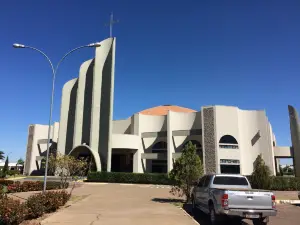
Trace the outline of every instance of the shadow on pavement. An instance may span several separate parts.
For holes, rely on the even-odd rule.
[[[152,201],[162,203],[182,203],[183,205],[184,201],[185,200],[180,199],[164,198],[153,198]]]
[[[184,204],[183,207],[183,209],[199,223],[199,224],[204,225],[210,225],[209,217],[205,214],[200,211],[201,210],[196,210],[196,214],[195,216],[193,215],[192,204]]]

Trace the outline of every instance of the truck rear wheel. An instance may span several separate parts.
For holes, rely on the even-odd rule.
[[[192,214],[195,219],[197,216],[197,209],[194,197],[192,197]]]
[[[215,210],[213,205],[211,203],[210,208],[210,221],[211,225],[215,225],[220,224],[221,217],[215,213]]]

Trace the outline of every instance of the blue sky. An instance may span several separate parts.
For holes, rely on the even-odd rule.
[[[12,160],[25,156],[28,126],[35,123],[48,124],[51,84],[51,72],[46,60],[36,52],[25,49],[12,49],[12,43],[19,42],[39,48],[46,52],[55,64],[63,54],[75,47],[104,39],[109,36],[109,29],[103,25],[109,20],[110,11],[114,11],[115,17],[121,21],[114,28],[114,34],[117,38],[114,115],[115,119],[127,118],[136,112],[161,104],[174,104],[199,110],[202,105],[233,105],[245,109],[265,109],[273,127],[279,145],[290,145],[289,123],[287,105],[291,104],[300,110],[299,94],[300,68],[300,1],[296,0],[283,1],[269,0],[236,1],[162,0],[141,1],[137,0],[83,1],[40,1],[36,0],[20,1],[2,1],[0,9],[0,46],[1,72],[0,149],[11,153]],[[59,121],[61,89],[65,82],[77,76],[82,62],[93,57],[93,49],[83,49],[68,57],[58,71],[55,96],[54,121]]]

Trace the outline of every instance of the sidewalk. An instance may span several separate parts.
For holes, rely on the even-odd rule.
[[[169,203],[162,203],[152,200],[156,198],[165,198],[167,197],[174,198],[174,196],[170,195],[168,189],[159,188],[147,189],[134,185],[106,184],[86,184],[74,190],[74,195],[89,195],[89,196],[78,202],[54,214],[42,221],[42,224],[52,225],[63,224],[86,225],[90,224],[97,225],[115,225],[119,224],[126,225],[150,225],[154,224],[165,225],[169,224],[176,225],[196,225],[195,221],[182,210]]]

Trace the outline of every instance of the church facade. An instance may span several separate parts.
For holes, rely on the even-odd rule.
[[[93,163],[93,170],[102,171],[128,172],[141,173],[149,172],[156,173],[166,173],[172,170],[173,163],[181,154],[182,148],[190,141],[196,146],[197,152],[202,160],[206,173],[234,173],[248,175],[253,172],[253,162],[260,153],[274,175],[279,169],[279,158],[293,158],[297,176],[300,176],[300,138],[298,116],[293,107],[289,106],[293,147],[281,147],[276,145],[276,139],[265,111],[261,110],[242,110],[233,106],[203,106],[196,110],[173,105],[164,105],[151,108],[135,113],[129,118],[122,120],[113,120],[114,78],[116,38],[109,38],[101,42],[101,46],[96,49],[95,58],[87,61],[82,64],[79,71],[79,77],[68,81],[63,88],[62,95],[60,121],[53,124],[51,135],[51,148],[61,153],[72,155],[76,157],[87,157]],[[47,134],[47,125],[29,125],[28,141],[24,173],[29,174],[43,170],[46,152]]]

